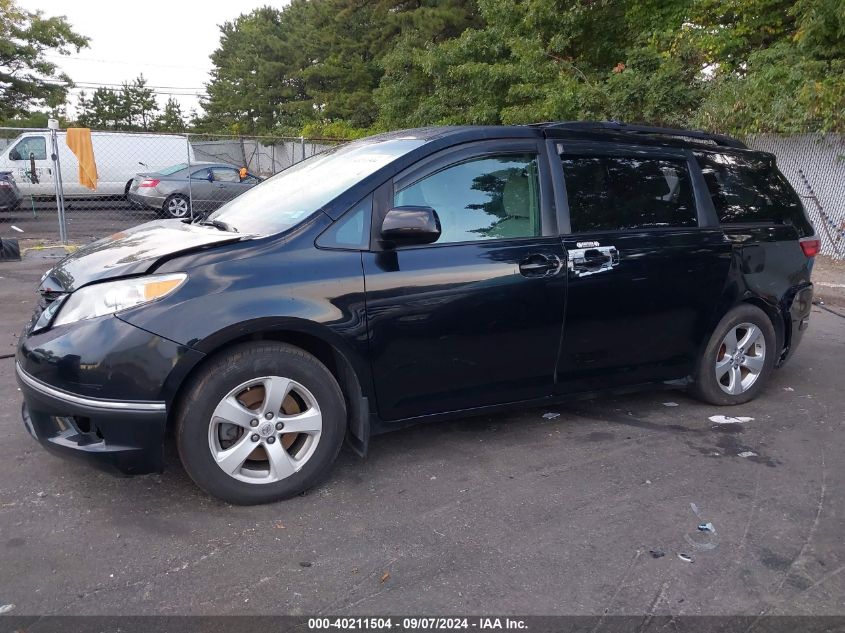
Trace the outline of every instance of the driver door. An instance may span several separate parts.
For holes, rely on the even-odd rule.
[[[442,152],[405,171],[376,193],[372,248],[363,254],[371,361],[380,417],[395,420],[542,397],[551,394],[563,320],[566,286],[565,256],[554,217],[550,181],[542,145],[530,140],[474,143]],[[441,223],[441,237],[433,244],[399,247],[386,245],[379,242],[382,220],[389,208],[412,205],[433,207]]]

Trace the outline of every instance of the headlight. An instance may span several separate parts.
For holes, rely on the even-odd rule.
[[[187,278],[186,273],[155,275],[97,284],[85,287],[73,293],[64,301],[53,325],[61,325],[117,312],[162,298],[175,291]]]

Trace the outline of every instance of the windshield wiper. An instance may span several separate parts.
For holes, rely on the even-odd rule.
[[[215,219],[213,220],[209,220],[203,221],[198,224],[206,226],[212,226],[220,230],[230,232],[238,233],[238,230],[234,227],[225,222],[220,220]]]

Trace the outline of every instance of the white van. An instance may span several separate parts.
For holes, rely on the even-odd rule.
[[[78,161],[66,144],[66,133],[61,130],[58,134],[59,155],[65,198],[113,196],[124,197],[135,175],[141,172],[151,172],[175,164],[195,161],[193,151],[186,136],[142,133],[110,132],[92,132],[92,142],[99,180],[96,190],[89,189],[79,183]],[[51,141],[49,130],[26,132],[10,143],[0,156],[0,171],[11,171],[18,187],[24,196],[55,196]]]

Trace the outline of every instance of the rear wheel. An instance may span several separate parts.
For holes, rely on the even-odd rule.
[[[181,219],[190,216],[190,204],[188,198],[180,194],[175,194],[168,197],[165,201],[162,210],[165,217]]]
[[[692,390],[695,395],[706,402],[717,405],[731,405],[744,403],[754,398],[764,387],[774,366],[777,351],[774,327],[765,312],[753,305],[742,305],[732,310],[720,321],[699,361],[695,381]]]
[[[269,502],[292,496],[312,486],[327,474],[340,449],[345,434],[346,412],[343,396],[333,375],[314,357],[301,349],[282,343],[252,343],[239,346],[211,361],[191,384],[178,410],[177,442],[180,456],[188,474],[205,491],[228,502],[245,505]]]

